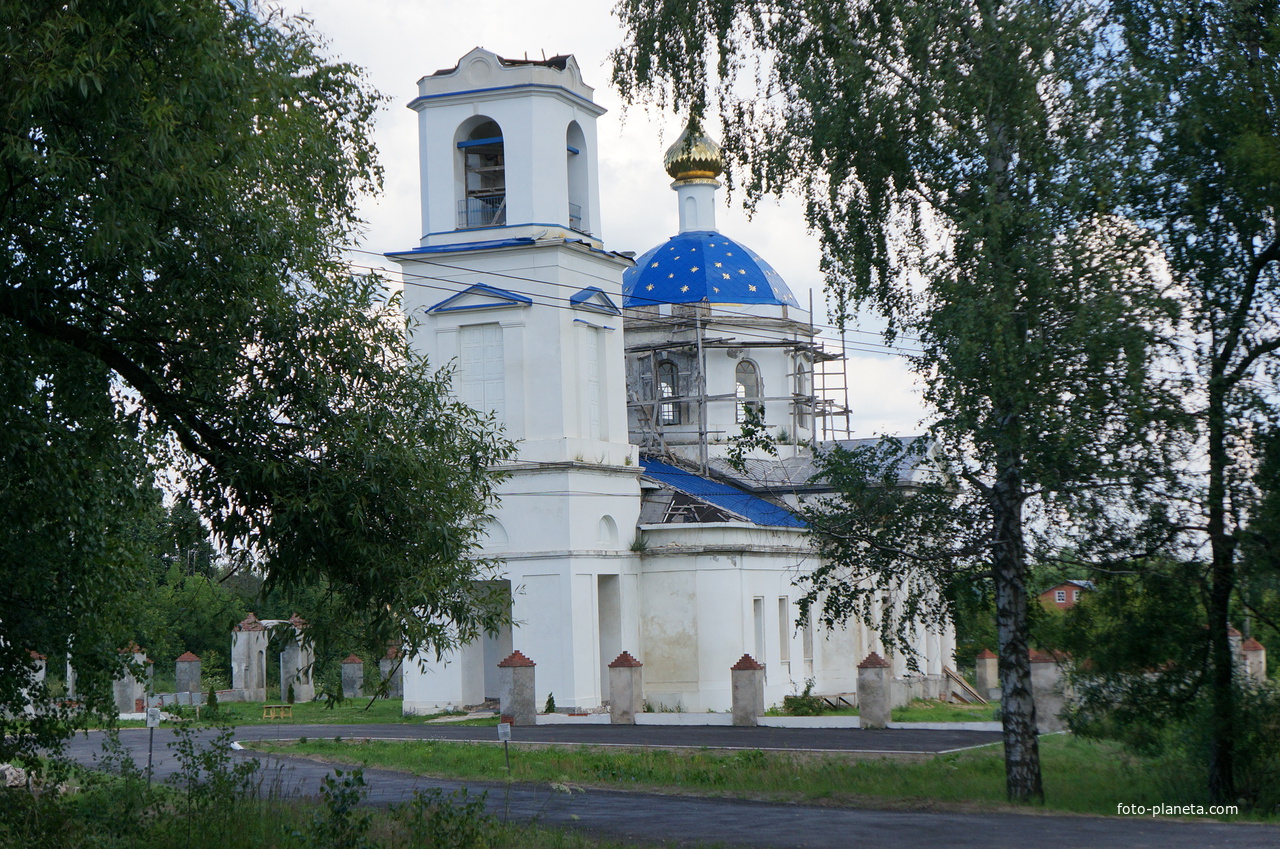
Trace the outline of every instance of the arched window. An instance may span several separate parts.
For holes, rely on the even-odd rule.
[[[457,145],[463,160],[463,198],[459,200],[458,229],[464,229],[505,225],[506,205],[504,144],[501,130],[496,122],[489,120],[475,126]]]
[[[664,360],[657,365],[657,385],[659,398],[663,400],[659,409],[659,423],[663,425],[679,425],[681,421],[679,403],[665,400],[678,397],[677,384],[677,369],[674,363]]]
[[[574,121],[569,124],[566,135],[568,195],[568,223],[570,228],[580,232],[589,232],[587,145],[584,134],[578,123]]]
[[[735,419],[737,423],[742,423],[746,416],[745,409],[749,405],[761,410],[759,399],[763,396],[757,366],[749,360],[741,360],[736,367],[736,382],[735,393],[737,398]]]

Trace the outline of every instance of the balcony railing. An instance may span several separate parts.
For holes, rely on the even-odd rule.
[[[458,201],[458,229],[470,229],[488,227],[501,226],[505,225],[505,194],[482,197],[468,198]]]

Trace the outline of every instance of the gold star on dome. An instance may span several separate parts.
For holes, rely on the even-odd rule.
[[[654,289],[654,284],[651,283],[646,286],[646,290],[651,291]]]
[[[732,252],[727,252],[726,250],[726,256],[733,256]]]
[[[746,274],[746,270],[744,269],[739,269],[738,272],[739,274],[744,275]]]
[[[720,291],[721,290],[717,287],[713,287],[713,292],[718,294]]]
[[[722,273],[723,280],[724,279],[731,279],[731,275],[727,273]]]
[[[697,248],[696,247],[692,247],[689,249],[693,252],[697,252]]]
[[[680,291],[683,293],[687,293],[689,290],[689,286],[687,285],[683,285],[685,286],[682,286]]]
[[[754,285],[749,285],[749,291],[753,292],[757,292],[757,287]]]
[[[670,279],[674,277],[674,273],[669,273],[668,275],[668,279]]]
[[[659,263],[656,261],[651,264],[652,269],[653,268],[659,267]]]
[[[718,268],[722,267],[722,263],[718,262],[716,262],[715,261],[714,266]]]
[[[696,265],[690,269],[691,273],[696,273],[699,269]]]

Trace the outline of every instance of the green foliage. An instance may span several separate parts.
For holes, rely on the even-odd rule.
[[[496,820],[485,813],[486,794],[471,798],[465,788],[448,795],[436,787],[426,791],[416,791],[411,802],[392,809],[392,817],[403,826],[410,839],[409,847],[427,849],[486,849],[494,836]]]
[[[551,714],[556,712],[556,704],[554,698],[554,693],[549,692],[542,713]]]
[[[1259,601],[1247,587],[1257,579],[1246,575],[1250,516],[1260,507],[1263,527],[1266,507],[1253,474],[1278,409],[1274,389],[1280,344],[1280,168],[1280,107],[1280,9],[1276,5],[1227,2],[1189,3],[1182,0],[1131,0],[1117,6],[1122,48],[1109,66],[1127,142],[1118,172],[1127,190],[1128,216],[1149,226],[1158,240],[1174,286],[1184,294],[1193,341],[1186,353],[1202,463],[1187,472],[1187,491],[1171,507],[1169,551],[1180,557],[1187,550],[1202,551],[1208,562],[1206,581],[1211,670],[1206,681],[1211,702],[1208,781],[1216,802],[1235,800],[1233,759],[1243,755],[1235,727],[1235,673],[1228,631],[1233,604]],[[1274,574],[1257,583],[1275,583]]]
[[[815,684],[813,677],[806,680],[804,689],[800,694],[784,696],[782,709],[784,714],[791,716],[819,716],[827,711],[827,705],[821,697],[813,695],[812,691]]]
[[[0,601],[0,717],[20,716],[28,696],[28,649],[57,659],[72,654],[83,706],[108,712],[110,678],[120,670],[116,651],[142,627],[162,655],[177,653],[183,628],[222,629],[235,608],[210,595],[207,530],[238,572],[260,572],[268,589],[314,602],[295,609],[312,623],[321,652],[355,634],[381,651],[394,639],[408,652],[449,646],[499,626],[504,598],[484,578],[489,564],[474,559],[482,518],[492,506],[491,466],[511,454],[495,423],[452,399],[447,379],[410,350],[398,305],[376,277],[351,277],[341,252],[358,233],[357,199],[381,184],[368,129],[381,101],[356,68],[329,60],[305,20],[237,14],[224,0],[79,0],[53,5],[0,0],[6,80],[0,95],[0,374],[0,567],[7,579]],[[34,722],[4,720],[0,761],[65,734],[76,718],[50,712]],[[179,504],[164,519],[167,540],[156,550],[156,466]],[[208,609],[207,620],[180,612]]]
[[[322,779],[320,791],[325,814],[316,817],[310,833],[310,841],[323,849],[369,849],[374,845],[369,838],[368,834],[372,819],[371,814],[358,808],[367,792],[362,769],[355,769],[345,773],[337,768],[331,775],[327,775]]]
[[[1089,3],[868,0],[852,4],[799,2],[780,15],[775,4],[750,0],[622,1],[618,9],[629,39],[614,55],[615,80],[623,95],[689,106],[694,120],[718,105],[726,149],[749,202],[790,190],[804,198],[808,223],[822,237],[824,269],[841,324],[858,308],[871,307],[887,319],[887,342],[906,332],[922,352],[913,362],[935,414],[930,430],[950,475],[904,493],[873,451],[826,456],[823,471],[840,479],[837,498],[812,505],[806,516],[828,561],[808,581],[805,608],[832,625],[856,614],[901,648],[909,621],[938,625],[952,616],[956,578],[992,580],[1005,685],[1004,710],[1011,799],[1041,796],[1029,687],[1027,582],[1036,513],[1046,529],[1073,524],[1122,553],[1132,550],[1146,511],[1116,506],[1165,472],[1177,441],[1167,438],[1178,404],[1150,369],[1179,307],[1157,284],[1149,236],[1117,215],[1110,90],[1097,84],[1111,34]],[[1137,527],[1114,532],[1117,516],[1135,517]],[[751,83],[765,85],[772,96],[760,97]]]
[[[522,782],[565,782],[602,783],[632,790],[642,789],[793,802],[860,808],[898,803],[911,809],[959,802],[970,813],[975,805],[1004,806],[1005,794],[1002,754],[998,746],[940,756],[916,763],[897,760],[852,760],[845,756],[797,758],[787,753],[659,750],[629,751],[585,746],[581,747],[527,750],[512,762],[511,780]],[[1148,805],[1182,797],[1170,795],[1160,762],[1127,753],[1119,744],[1060,735],[1043,740],[1048,809],[1114,816],[1118,799]],[[507,776],[501,747],[433,741],[409,742],[373,741],[352,749],[314,740],[303,749],[262,742],[260,748],[363,761],[369,765],[458,780],[503,781]]]
[[[745,461],[754,452],[758,451],[776,457],[777,451],[774,439],[767,431],[763,404],[746,402],[741,405],[742,419],[739,432],[729,439],[729,446],[726,457],[731,466],[740,472],[745,470]]]

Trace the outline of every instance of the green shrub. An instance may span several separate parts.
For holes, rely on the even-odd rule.
[[[816,681],[812,678],[808,678],[803,690],[799,695],[785,696],[783,700],[782,710],[784,714],[791,716],[819,716],[826,712],[827,706],[824,700],[818,696],[813,696],[812,691]]]

